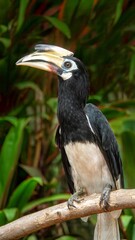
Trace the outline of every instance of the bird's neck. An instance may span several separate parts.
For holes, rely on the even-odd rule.
[[[72,141],[76,141],[76,139],[81,141],[84,139],[86,139],[86,135],[88,134],[89,130],[87,119],[84,110],[84,103],[79,101],[79,99],[76,95],[75,89],[71,89],[70,87],[64,85],[60,85],[59,87],[58,100],[58,117],[61,128],[62,133],[64,137],[64,142]]]
[[[61,92],[59,92],[58,99],[58,117],[60,124],[61,125],[65,125],[63,126],[70,125],[74,125],[74,127],[80,125],[82,121],[80,120],[83,118],[85,118],[84,108],[83,104],[79,103],[74,95],[70,91],[70,95],[69,93],[61,94]]]

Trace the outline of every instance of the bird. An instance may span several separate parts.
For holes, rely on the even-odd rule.
[[[110,212],[107,211],[109,204],[109,200],[110,192],[124,187],[122,163],[116,138],[106,118],[97,106],[87,102],[89,94],[89,77],[84,63],[79,59],[75,57],[73,52],[58,46],[46,44],[36,44],[34,52],[25,56],[18,60],[16,64],[32,67],[55,73],[58,77],[58,108],[57,113],[59,125],[56,131],[56,142],[61,152],[62,161],[66,176],[69,189],[72,194],[67,203],[69,209],[75,206],[75,202],[79,202],[82,195],[87,194],[100,193],[101,195],[99,205],[106,210],[102,213],[97,215],[97,221],[94,233],[94,240],[120,240],[120,233],[118,223],[118,219],[121,213],[121,210]]]

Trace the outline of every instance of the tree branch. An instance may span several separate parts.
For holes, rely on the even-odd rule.
[[[102,210],[99,205],[100,198],[100,194],[93,194],[89,196],[86,196],[82,202],[78,203],[76,203],[76,208],[73,208],[69,210],[66,202],[56,205],[40,211],[27,215],[16,220],[4,226],[0,227],[0,240],[13,240],[18,239],[32,233],[44,228],[46,228],[57,223],[58,223],[72,219],[79,218],[103,212],[103,208]],[[108,210],[109,211],[128,208],[135,208],[135,189],[122,189],[115,191],[111,192],[110,196],[110,200],[109,202],[110,206]]]

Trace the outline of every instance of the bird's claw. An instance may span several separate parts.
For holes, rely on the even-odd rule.
[[[74,196],[73,194],[68,200],[67,204],[69,209],[70,208],[72,207],[75,208],[77,207],[74,205],[74,201],[75,202],[79,203],[81,201],[77,198],[79,197]]]
[[[107,184],[104,189],[101,195],[100,202],[101,203],[99,203],[101,208],[102,208],[106,211],[108,211],[108,209],[110,205],[109,206],[109,201],[110,193],[112,189],[112,186],[109,184]]]
[[[67,204],[69,210],[71,207],[76,208],[76,205],[75,207],[74,202],[80,203],[83,199],[84,198],[80,197],[84,192],[82,190],[77,192],[76,192],[68,199]]]

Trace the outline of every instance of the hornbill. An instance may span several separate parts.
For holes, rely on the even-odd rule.
[[[58,76],[59,81],[58,96],[58,115],[59,125],[56,134],[56,141],[61,151],[63,165],[67,178],[68,185],[71,192],[73,194],[68,201],[68,207],[74,206],[74,201],[79,201],[81,194],[86,193],[86,194],[101,193],[100,206],[107,210],[109,203],[109,195],[111,190],[119,189],[123,187],[123,179],[122,164],[118,149],[116,139],[111,129],[107,120],[100,110],[97,107],[90,103],[86,104],[89,91],[89,80],[87,72],[83,63],[78,59],[74,57],[72,52],[56,46],[43,44],[39,44],[35,46],[35,52],[20,59],[16,64],[19,65],[24,65],[56,73]],[[119,240],[120,238],[118,223],[118,219],[120,215],[121,211],[116,211],[109,213],[108,211],[98,215],[94,235],[94,240]]]

